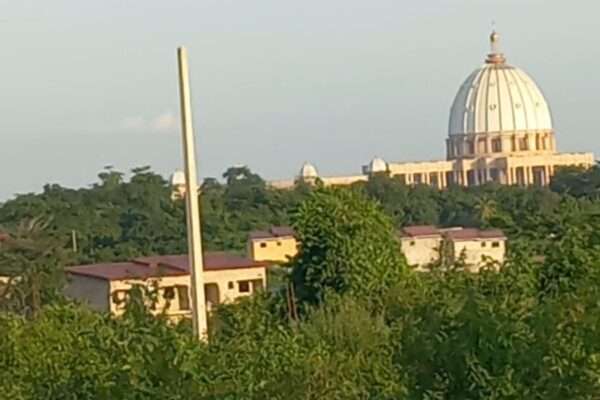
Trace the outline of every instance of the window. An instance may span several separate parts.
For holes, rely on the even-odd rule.
[[[490,179],[494,182],[500,182],[500,170],[497,168],[490,168],[489,171],[489,175]]]
[[[128,290],[117,290],[112,293],[112,301],[115,305],[124,307],[127,300],[129,294]]]
[[[448,186],[455,185],[456,183],[454,178],[454,174],[452,171],[448,171],[445,173],[446,177],[446,181]]]
[[[281,241],[277,241],[277,246],[282,246],[282,242]]]
[[[467,173],[467,186],[474,186],[476,181],[476,171],[474,170],[468,170]]]
[[[413,175],[413,182],[416,184],[421,184],[422,182],[422,174],[418,173],[414,174]]]
[[[484,241],[482,242],[481,243],[481,247],[486,247],[487,243]]]
[[[493,139],[492,142],[492,152],[501,152],[502,150],[502,146],[501,139]]]
[[[250,282],[248,281],[238,281],[238,291],[241,293],[249,293],[250,291]]]
[[[438,178],[438,174],[436,173],[430,173],[429,176],[429,180],[430,184],[434,187],[438,187],[439,185]]]
[[[519,138],[519,150],[528,150],[528,146],[527,137],[521,137],[523,138]]]
[[[410,246],[414,246],[415,245],[415,241],[410,241],[409,245],[410,243]]]
[[[261,242],[260,245],[261,248],[265,248],[267,247],[267,243],[265,242]]]
[[[177,295],[179,302],[179,309],[182,310],[190,310],[190,304],[188,290],[188,286],[184,285],[177,285],[176,287]]]
[[[167,287],[163,289],[163,298],[167,300],[173,300],[175,297],[175,288],[173,287]]]
[[[475,144],[473,140],[469,140],[467,143],[468,151],[469,154],[474,154],[475,152]]]
[[[228,281],[228,289],[234,289],[234,282],[230,281],[229,283]]]
[[[497,248],[501,245],[500,244],[498,241],[494,241],[493,243],[492,241],[492,247]]]

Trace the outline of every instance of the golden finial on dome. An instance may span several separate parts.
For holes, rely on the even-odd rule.
[[[500,36],[494,28],[489,36],[490,42],[491,51],[488,55],[486,59],[486,63],[493,64],[502,64],[505,62],[505,58],[503,54],[499,50],[499,46]]]

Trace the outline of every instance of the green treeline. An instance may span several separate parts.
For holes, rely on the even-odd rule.
[[[41,194],[23,194],[0,205],[0,229],[11,231],[24,221],[35,218],[48,222],[46,231],[67,247],[72,248],[72,233],[76,236],[77,252],[71,255],[74,262],[83,263],[129,259],[138,255],[182,253],[186,251],[184,202],[171,200],[171,189],[167,181],[146,167],[132,169],[131,178],[125,182],[123,173],[107,169],[99,174],[99,181],[88,188],[70,189],[55,185],[46,185]],[[552,183],[552,190],[489,185],[466,189],[457,187],[442,192],[424,185],[410,187],[384,175],[375,177],[366,183],[357,183],[352,187],[378,202],[395,227],[418,224],[458,225],[478,227],[496,227],[504,229],[514,245],[516,240],[543,255],[554,225],[574,213],[567,211],[576,207],[576,213],[585,220],[599,208],[595,201],[600,193],[600,170],[596,167],[587,173],[572,167],[561,170]],[[313,189],[300,183],[293,191],[269,188],[261,177],[243,167],[228,169],[224,174],[225,184],[209,177],[202,186],[203,235],[206,249],[244,252],[248,231],[291,223],[291,215]]]
[[[11,293],[0,292],[0,398],[15,399],[585,399],[597,399],[600,392],[600,196],[600,170],[561,169],[549,189],[486,186],[438,191],[424,186],[408,187],[390,177],[379,176],[350,188],[299,187],[289,191],[269,189],[261,178],[245,168],[230,168],[225,174],[225,184],[207,179],[202,189],[205,240],[207,248],[243,251],[247,231],[272,225],[292,224],[303,244],[297,257],[290,262],[289,280],[296,294],[291,300],[289,291],[272,292],[219,308],[210,321],[210,342],[195,343],[186,324],[172,327],[161,318],[151,318],[134,298],[123,318],[115,319],[69,302],[60,296],[61,268],[68,263],[125,259],[142,254],[185,252],[184,204],[171,201],[168,183],[143,167],[126,182],[118,171],[105,171],[91,188],[74,190],[48,185],[41,194],[20,196],[0,206],[0,224],[12,237],[0,246],[0,274],[19,275]],[[445,269],[433,264],[431,273],[416,273],[408,268],[395,240],[395,229],[406,224],[462,225],[503,228],[509,238],[509,259],[499,272],[485,269],[479,274],[464,273],[459,265]],[[72,251],[72,230],[77,236],[77,252]]]

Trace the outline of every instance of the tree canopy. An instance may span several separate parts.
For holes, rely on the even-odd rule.
[[[152,317],[132,302],[123,317],[114,318],[59,297],[62,266],[68,263],[120,259],[134,255],[185,251],[185,222],[182,201],[171,201],[169,185],[161,177],[142,167],[128,180],[118,171],[106,170],[90,188],[73,190],[51,185],[38,194],[21,195],[0,206],[0,223],[11,239],[0,241],[0,275],[23,276],[19,296],[0,298],[0,391],[6,398],[109,399],[391,399],[595,399],[600,391],[600,308],[598,283],[600,267],[599,169],[559,171],[549,188],[524,188],[489,185],[440,191],[424,186],[411,187],[384,175],[349,188],[326,188],[301,185],[292,190],[273,189],[248,169],[233,168],[225,174],[225,182],[207,180],[201,188],[205,239],[208,248],[242,251],[248,230],[292,223],[302,244],[299,255],[291,261],[293,283],[302,306],[300,314],[290,313],[289,291],[273,291],[218,307],[212,316],[209,342],[195,342],[186,323],[174,326],[160,317]],[[394,238],[394,230],[409,223],[503,228],[509,238],[509,257],[499,270],[485,269],[476,274],[452,267],[419,274],[407,269]],[[71,239],[74,230],[77,238],[76,252]]]

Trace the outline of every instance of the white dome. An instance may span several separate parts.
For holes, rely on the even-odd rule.
[[[492,51],[488,56],[484,65],[469,75],[460,88],[451,107],[449,123],[449,135],[515,132],[539,132],[552,130],[552,119],[550,109],[540,89],[530,76],[523,71],[506,63],[503,55],[496,50],[498,35],[494,32],[490,37],[492,44]]]
[[[311,164],[307,162],[305,162],[302,167],[299,173],[299,177],[306,179],[317,178],[318,174],[316,168]]]
[[[184,185],[186,184],[186,180],[185,173],[180,170],[176,170],[171,177],[171,185],[174,186]]]
[[[387,164],[382,158],[376,157],[374,158],[373,158],[369,164],[369,173],[387,172],[388,169]]]

